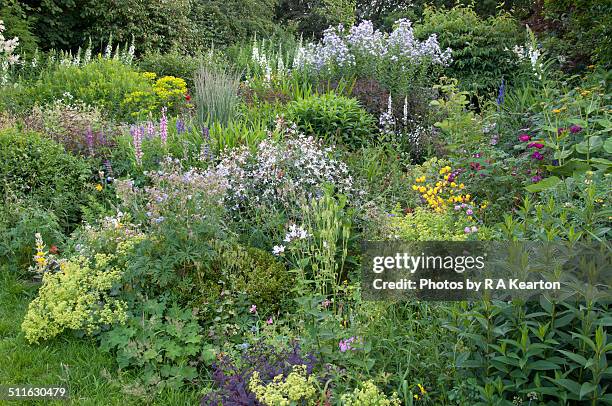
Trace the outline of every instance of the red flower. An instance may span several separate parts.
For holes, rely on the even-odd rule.
[[[185,95],[185,99],[188,103],[191,99],[191,96],[188,94]]]
[[[51,245],[49,252],[53,254],[57,254],[58,252],[59,251],[57,246],[55,245]]]

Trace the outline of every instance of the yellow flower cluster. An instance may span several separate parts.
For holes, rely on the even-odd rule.
[[[48,263],[46,256],[47,254],[45,250],[45,245],[43,241],[40,233],[35,233],[36,247],[36,253],[34,256],[34,263],[35,263],[33,271],[40,274],[44,273]]]
[[[266,405],[274,406],[307,405],[316,405],[317,391],[317,382],[314,376],[308,376],[305,365],[295,365],[291,373],[284,379],[282,374],[275,377],[272,382],[268,384],[264,384],[261,380],[257,371],[254,372],[249,382],[249,388],[255,395],[258,401]]]
[[[457,183],[452,180],[451,176],[452,168],[449,166],[445,166],[438,171],[442,178],[434,179],[435,183],[426,183],[427,179],[424,175],[415,179],[415,184],[411,185],[413,190],[419,192],[422,198],[427,202],[428,206],[438,212],[443,211],[449,204],[460,203],[466,203],[470,201],[472,197],[469,193],[464,195],[460,192],[466,187],[463,183]]]
[[[156,93],[157,97],[163,101],[167,101],[178,96],[182,97],[186,94],[187,90],[187,86],[185,80],[172,76],[165,76],[156,81],[153,87],[154,92]]]
[[[43,275],[43,284],[39,290],[38,295],[30,304],[22,325],[26,338],[31,344],[54,337],[67,329],[82,330],[91,335],[102,325],[116,323],[124,323],[127,319],[127,304],[123,301],[117,299],[110,296],[110,290],[120,282],[122,277],[121,271],[109,265],[115,256],[97,254],[91,265],[85,257],[76,257],[62,263],[59,272],[48,272]]]
[[[169,107],[173,106],[176,101],[183,100],[187,90],[187,86],[185,80],[172,76],[163,76],[153,83],[151,87],[147,89],[135,91],[128,94],[124,97],[123,104],[130,106],[133,116],[145,116],[152,112],[157,111],[160,107],[165,105]],[[143,75],[152,82],[156,76],[154,73],[146,72]]]
[[[419,384],[417,384],[419,391],[419,392],[414,394],[413,396],[415,400],[422,400],[423,398],[427,393],[427,392],[423,385]]]
[[[343,406],[398,406],[401,404],[399,399],[394,392],[389,399],[383,392],[382,393],[372,381],[367,381],[362,384],[362,388],[357,388],[350,394],[342,395],[341,402]]]

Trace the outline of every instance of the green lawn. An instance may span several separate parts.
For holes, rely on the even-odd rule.
[[[117,373],[117,367],[112,356],[99,351],[94,340],[75,337],[69,334],[64,334],[49,342],[38,345],[30,345],[26,342],[20,326],[30,300],[35,296],[36,287],[17,279],[14,273],[0,268],[0,385],[64,386],[69,388],[70,397],[69,401],[42,402],[26,401],[16,402],[0,401],[0,405],[30,404],[119,405],[137,405],[148,404],[171,405],[195,405],[199,403],[199,394],[192,391],[181,391],[165,392],[161,395],[153,397],[137,384],[133,376]]]

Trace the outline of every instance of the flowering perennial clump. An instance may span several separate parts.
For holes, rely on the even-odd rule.
[[[393,393],[391,397],[388,397],[381,391],[377,387],[372,381],[367,381],[363,383],[361,388],[357,388],[351,393],[343,395],[341,399],[342,405],[349,406],[398,406],[401,404],[397,394]]]
[[[353,184],[353,179],[344,163],[332,157],[332,147],[324,147],[321,142],[312,137],[298,134],[279,141],[269,138],[261,141],[254,151],[246,147],[236,149],[223,156],[215,169],[218,174],[226,177],[228,184],[226,200],[229,208],[236,211],[260,206],[292,208],[301,199],[311,199],[322,195],[324,184],[331,184],[338,192],[351,197],[356,194]]]
[[[315,376],[307,374],[307,367],[304,365],[294,365],[291,373],[286,377],[282,374],[275,376],[271,382],[267,384],[262,382],[258,371],[254,371],[249,382],[249,388],[255,395],[258,401],[266,405],[287,406],[298,404],[304,404],[308,405],[313,404],[317,394],[317,380]]]
[[[453,172],[451,166],[445,166],[438,171],[442,178],[432,180],[432,183],[426,182],[427,179],[425,175],[417,178],[412,186],[412,189],[419,192],[424,201],[427,202],[428,206],[438,212],[445,210],[449,204],[469,202],[472,197],[470,194],[462,194],[461,192],[465,187],[464,183],[457,183],[456,179],[459,174],[458,170]]]
[[[301,46],[297,50],[293,65],[296,69],[307,68],[318,70],[333,68],[344,68],[353,66],[362,58],[372,58],[387,63],[399,63],[404,70],[427,61],[434,64],[443,65],[449,64],[452,60],[450,48],[443,51],[440,46],[435,33],[423,42],[415,38],[411,23],[408,19],[401,19],[396,22],[394,30],[389,34],[375,30],[371,21],[365,20],[349,29],[347,34],[342,24],[337,27],[330,27],[324,31],[323,38],[320,43]]]

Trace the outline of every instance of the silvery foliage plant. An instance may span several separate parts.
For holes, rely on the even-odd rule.
[[[326,147],[316,138],[299,133],[294,126],[284,130],[284,136],[280,139],[269,137],[261,141],[254,150],[244,147],[235,149],[223,156],[215,170],[227,179],[228,185],[226,198],[228,207],[234,211],[250,210],[260,207],[274,207],[291,211],[292,208],[298,208],[301,200],[309,200],[323,195],[325,185],[330,185],[338,192],[350,198],[360,195],[353,187],[353,179],[346,164],[334,158],[332,147]]]
[[[330,27],[324,31],[323,39],[319,43],[313,44],[301,45],[297,51],[293,65],[294,69],[312,69],[316,71],[338,68],[348,68],[356,65],[358,60],[372,60],[379,64],[389,63],[400,64],[402,70],[408,70],[416,65],[427,63],[445,66],[452,62],[451,49],[442,50],[435,34],[423,41],[419,41],[414,34],[411,22],[407,19],[400,19],[395,23],[393,32],[388,34],[375,29],[371,21],[365,20],[346,31],[342,25],[335,27]]]

